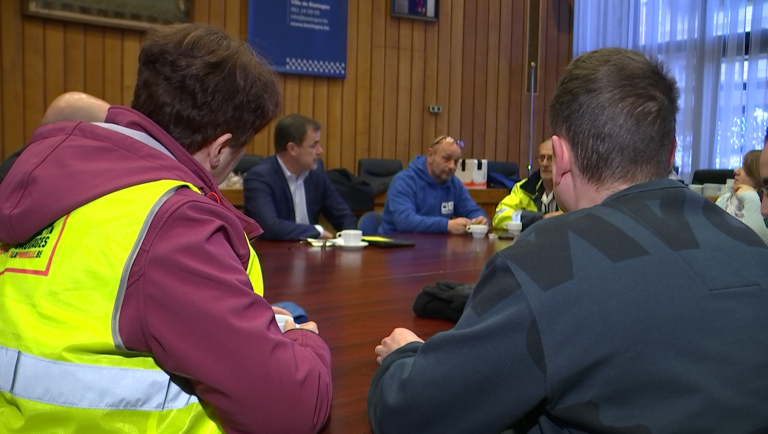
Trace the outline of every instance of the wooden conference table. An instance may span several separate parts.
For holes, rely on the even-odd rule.
[[[414,299],[424,286],[440,281],[475,283],[484,265],[493,253],[510,245],[511,241],[498,239],[492,243],[487,237],[476,241],[467,236],[401,234],[394,238],[414,240],[416,247],[386,248],[369,246],[361,250],[343,250],[337,247],[315,248],[296,242],[255,242],[255,249],[262,265],[265,287],[265,297],[269,302],[292,301],[301,306],[318,325],[320,333],[332,351],[333,399],[330,420],[321,432],[339,434],[370,433],[366,405],[369,383],[377,367],[373,350],[378,343],[396,327],[407,327],[424,339],[451,328],[453,323],[443,320],[417,318],[411,309]]]

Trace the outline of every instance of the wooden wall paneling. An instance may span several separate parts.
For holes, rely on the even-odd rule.
[[[325,150],[326,136],[328,132],[328,84],[329,78],[325,77],[315,77],[313,105],[313,118],[321,124],[321,147]]]
[[[398,71],[398,78],[396,127],[396,158],[401,160],[404,167],[409,160],[409,146],[410,106],[411,80],[412,48],[413,26],[413,20],[406,19],[401,21],[399,28]]]
[[[85,84],[85,92],[99,98],[104,98],[104,70],[105,66],[104,49],[104,45],[105,41],[103,28],[99,26],[86,26],[84,31],[85,43],[85,57],[84,61],[85,69],[84,74]]]
[[[485,127],[486,103],[485,104],[487,79],[486,75],[488,67],[488,20],[489,0],[477,0],[476,6],[476,20],[474,89],[473,94],[474,100],[472,118],[472,135],[462,156],[467,157],[478,158],[483,155],[486,134]]]
[[[133,97],[133,93],[137,77],[138,61],[138,57],[140,49],[140,33],[135,31],[125,31],[123,34],[123,50],[122,97],[122,105],[130,106]]]
[[[460,134],[458,138],[462,138],[465,142],[464,156],[470,156],[473,138],[474,90],[476,56],[475,49],[477,9],[477,4],[473,1],[469,1],[464,4],[463,37],[463,53],[462,78],[461,121]]]
[[[546,23],[546,48],[548,56],[542,56],[542,62],[545,66],[544,74],[541,74],[544,80],[540,97],[541,105],[543,110],[539,141],[534,143],[534,146],[543,141],[550,136],[549,131],[549,115],[548,104],[555,89],[558,75],[560,75],[558,70],[560,62],[557,56],[560,54],[558,28],[559,24],[559,18],[556,13],[559,8],[556,4],[562,0],[546,0],[547,6],[546,13],[542,15],[543,19]]]
[[[555,11],[558,17],[558,41],[559,52],[558,54],[557,73],[558,80],[564,73],[565,69],[572,58],[572,34],[573,12],[571,2],[567,0],[557,0]]]
[[[528,173],[523,169],[524,165],[521,159],[521,150],[523,142],[523,137],[526,137],[522,120],[530,96],[525,93],[525,72],[527,68],[525,58],[526,25],[511,26],[511,42],[509,76],[509,99],[508,136],[507,161],[517,162],[519,166],[521,177]],[[525,2],[512,2],[512,11],[511,18],[513,22],[527,22]]]
[[[65,91],[85,91],[85,74],[84,70],[85,58],[85,48],[84,25],[76,23],[66,23],[64,29],[65,39],[64,44],[65,74]]]
[[[11,153],[24,144],[24,121],[23,110],[19,105],[23,103],[23,75],[21,66],[24,62],[23,57],[22,27],[21,22],[17,17],[21,15],[21,3],[17,1],[0,2],[0,39],[1,37],[0,59],[2,74],[2,91],[0,96],[2,103],[2,133],[3,147],[6,155]]]
[[[192,16],[193,22],[200,23],[209,23],[209,1],[217,2],[221,0],[194,0],[193,5]]]
[[[62,22],[54,20],[44,20],[45,56],[45,103],[46,107],[58,96],[64,92],[65,84],[64,80],[65,76],[64,57],[64,28]]]
[[[357,160],[369,157],[370,135],[371,80],[371,56],[373,3],[369,0],[359,3],[357,36],[357,77],[356,100],[355,145],[355,160],[352,166],[346,168],[353,172],[357,169]]]
[[[334,166],[330,168],[340,167],[349,168],[354,168],[356,162],[355,155],[356,115],[357,57],[358,9],[359,2],[355,1],[350,1],[348,11],[347,63],[346,77],[343,81],[342,88],[342,126],[341,157],[340,166]]]
[[[22,21],[24,54],[23,65],[23,80],[25,84],[23,88],[24,134],[24,140],[17,147],[29,142],[32,134],[39,125],[45,109],[45,94],[44,83],[45,77],[44,54],[44,24],[42,19],[30,19]]]
[[[449,133],[450,114],[455,110],[460,113],[460,106],[453,107],[450,96],[452,91],[451,80],[452,66],[451,62],[452,58],[451,45],[452,35],[451,31],[452,27],[452,1],[445,1],[440,4],[440,15],[438,24],[436,28],[437,38],[437,53],[435,57],[437,61],[436,70],[436,91],[435,102],[443,107],[442,112],[434,116],[434,133],[431,137],[427,137],[424,144],[425,148],[435,137]],[[459,82],[458,90],[459,96],[461,90]],[[428,63],[431,56],[427,56]],[[427,43],[429,46],[429,33]],[[429,75],[429,66],[427,73]],[[460,62],[460,54],[458,57]]]
[[[226,2],[222,0],[213,0],[209,2],[208,15],[208,22],[209,24],[223,28],[225,27],[225,15]]]
[[[422,138],[424,126],[424,115],[429,114],[427,108],[428,103],[425,102],[425,52],[426,24],[422,21],[414,21],[412,32],[412,41],[410,106],[410,128],[408,161],[412,160],[415,156],[421,154],[422,145]]]
[[[313,111],[314,77],[302,75],[299,79],[299,113],[310,118],[314,118]]]
[[[122,44],[122,31],[114,28],[106,28],[104,31],[104,99],[111,104],[120,104],[122,97],[122,53],[123,49]]]
[[[325,149],[327,157],[324,159],[327,167],[341,167],[342,127],[343,79],[330,79],[328,93],[328,125],[326,129],[326,144]],[[347,170],[355,170],[348,167]]]
[[[522,71],[521,85],[522,85],[520,102],[521,108],[519,116],[520,128],[520,144],[518,152],[518,162],[520,169],[520,176],[524,177],[529,174],[528,165],[529,140],[533,137],[530,130],[531,94],[526,93],[526,83],[529,65],[528,62],[528,52],[529,24],[528,17],[530,13],[530,2],[525,2],[525,8],[523,22],[523,38],[524,44],[522,56],[522,62],[523,66]],[[538,99],[534,96],[534,109],[540,105]],[[539,57],[543,50],[539,42]],[[537,71],[541,66],[537,58]],[[540,74],[537,73],[537,81]],[[543,27],[540,24],[539,29]]]
[[[508,115],[509,117],[510,95],[510,63],[512,43],[512,2],[501,1],[499,13],[500,18],[499,29],[498,84],[497,92],[498,96],[496,110],[496,141],[495,154],[486,156],[489,160],[492,159],[496,161],[507,161],[507,151],[511,144],[508,134],[509,128]]]
[[[282,76],[285,78],[285,92],[283,101],[286,115],[300,112],[299,105],[300,83],[300,75],[286,74]]]
[[[488,43],[487,58],[485,102],[485,126],[484,149],[479,158],[485,157],[490,161],[495,160],[496,148],[501,145],[497,143],[496,131],[498,111],[497,113],[498,92],[500,37],[500,24],[501,0],[491,0],[488,4],[488,26],[487,39]]]
[[[369,103],[369,142],[368,157],[377,158],[382,158],[384,109],[385,67],[385,53],[386,35],[385,24],[389,18],[387,9],[388,5],[388,0],[372,0],[371,47],[370,96]]]
[[[239,39],[242,36],[244,40],[246,35],[241,21],[242,11],[241,2],[247,2],[247,0],[226,0],[225,7],[224,23],[223,28],[231,35]]]
[[[452,136],[458,138],[462,137],[461,127],[463,107],[462,105],[463,87],[464,35],[462,31],[464,27],[464,0],[453,0],[450,4],[451,13],[450,76],[450,87],[448,129],[447,133]],[[445,130],[438,133],[445,134]]]
[[[438,96],[438,77],[439,49],[438,47],[439,23],[427,23],[425,31],[424,68],[424,95],[422,107],[422,135],[418,140],[418,149],[416,154],[423,154],[426,146],[436,135],[435,127],[438,117],[446,115],[445,113],[433,114],[429,112],[428,106],[435,104],[443,106],[445,111],[447,108],[447,101],[439,101]]]
[[[269,133],[269,127],[267,126],[260,131],[255,135],[251,141],[248,146],[248,153],[264,156],[271,155],[272,151],[271,135]]]
[[[382,151],[383,158],[394,159],[398,158],[396,150],[397,111],[398,81],[398,68],[399,56],[398,52],[399,42],[399,26],[403,20],[392,18],[387,11],[385,17],[386,21],[385,34],[385,41],[386,47],[385,51],[384,96],[383,140]]]

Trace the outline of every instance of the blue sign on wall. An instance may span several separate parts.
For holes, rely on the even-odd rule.
[[[295,74],[345,78],[346,71],[348,0],[249,0],[248,43],[261,55],[266,57],[272,64],[277,72]]]

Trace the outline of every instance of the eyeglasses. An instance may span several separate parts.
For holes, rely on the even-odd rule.
[[[537,156],[537,160],[541,163],[544,163],[545,161],[552,162],[554,161],[554,156],[552,155],[547,155],[541,154]]]
[[[464,142],[461,140],[457,140],[447,135],[443,135],[434,140],[430,146],[431,147],[435,147],[433,146],[437,145],[443,141],[448,141],[456,143],[460,148],[464,148]]]

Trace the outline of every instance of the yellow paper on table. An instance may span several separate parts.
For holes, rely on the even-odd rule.
[[[400,240],[394,239],[378,236],[364,236],[362,239],[372,245],[382,247],[402,247],[415,246],[415,242],[407,240]]]

